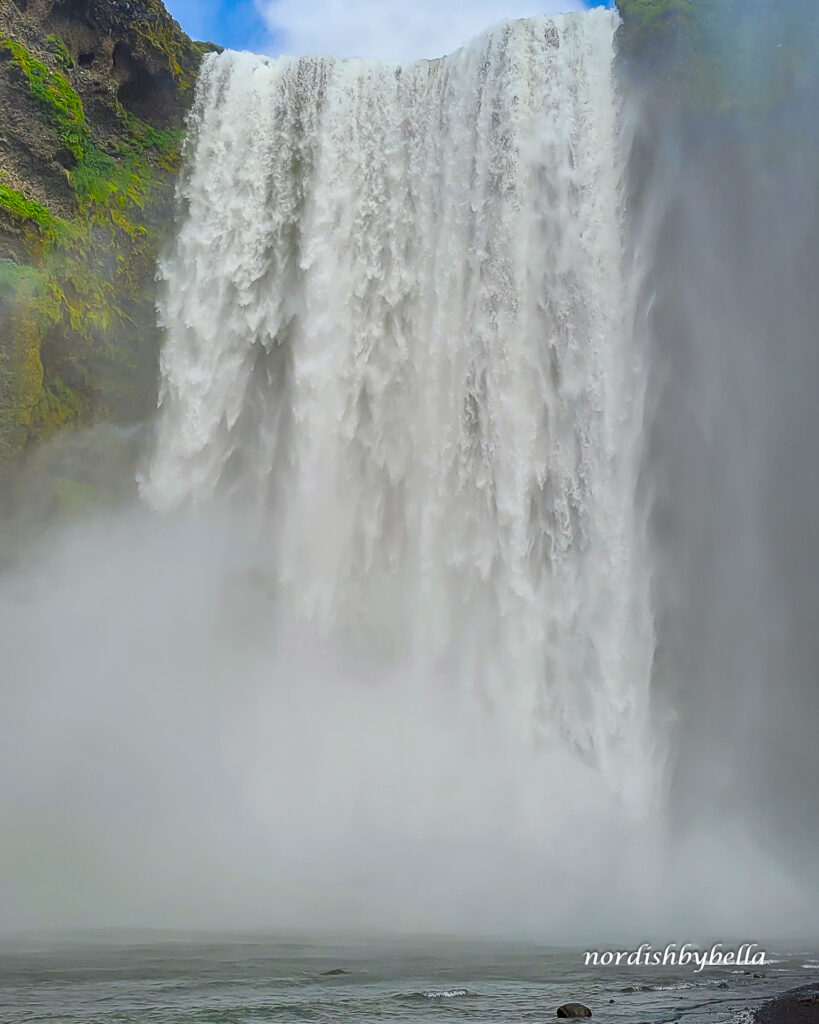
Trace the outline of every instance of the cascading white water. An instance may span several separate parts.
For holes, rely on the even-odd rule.
[[[142,488],[148,502],[162,509],[234,495],[258,510],[271,552],[270,570],[288,607],[332,634],[365,636],[387,656],[482,700],[522,742],[559,742],[581,750],[614,788],[639,801],[650,792],[649,689],[654,636],[636,496],[644,370],[628,321],[621,238],[621,152],[612,64],[616,14],[599,11],[503,24],[447,59],[404,65],[313,58],[272,60],[234,52],[207,58],[198,88],[180,194],[186,208],[174,253],[163,265],[162,320],[167,329],[157,446]]]

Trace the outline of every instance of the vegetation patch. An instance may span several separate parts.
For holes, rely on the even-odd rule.
[[[23,45],[8,37],[0,37],[0,48],[8,53],[12,62],[22,73],[26,80],[30,94],[46,112],[58,131],[62,143],[77,161],[82,159],[90,134],[81,100],[64,75],[49,68],[31,55]]]
[[[50,381],[44,382],[32,415],[32,423],[38,430],[38,435],[42,438],[53,436],[57,431],[71,423],[80,423],[85,419],[87,412],[86,404],[76,390],[67,385],[57,376]]]
[[[15,190],[5,185],[0,182],[0,211],[8,218],[12,220],[35,225],[45,237],[54,240],[65,232],[66,226],[64,221],[52,213],[47,207]]]
[[[810,0],[791,0],[786,4],[775,5],[766,0],[636,0],[616,0],[622,21],[618,34],[618,51],[628,70],[646,76],[654,88],[687,107],[714,112],[740,110],[760,113],[807,87],[816,78],[814,55],[819,39],[819,30]]]
[[[52,34],[45,38],[44,43],[53,54],[62,67],[66,70],[72,70],[75,66],[74,61],[64,42],[59,36]]]
[[[71,181],[81,207],[92,207],[96,204],[106,207],[113,203],[124,208],[129,201],[141,208],[144,201],[146,183],[133,165],[133,160],[116,161],[105,152],[94,147],[90,147],[83,159],[71,172]]]

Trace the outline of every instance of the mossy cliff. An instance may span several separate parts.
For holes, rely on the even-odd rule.
[[[183,119],[192,99],[197,69],[210,44],[192,43],[157,0],[0,0],[0,469],[30,445],[65,426],[103,420],[130,422],[146,417],[155,405],[159,336],[154,316],[155,260],[171,219],[174,180],[179,164]]]
[[[617,39],[621,67],[627,75],[643,79],[657,96],[693,111],[719,113],[742,111],[756,115],[766,113],[778,103],[800,93],[811,84],[816,74],[815,57],[819,43],[819,19],[815,18],[814,0],[615,0],[622,20]]]

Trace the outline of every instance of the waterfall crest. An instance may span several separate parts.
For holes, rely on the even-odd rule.
[[[613,65],[614,12],[596,12],[507,23],[446,58],[405,65],[312,58],[265,58],[229,52],[206,59],[191,120],[180,198],[184,211],[174,252],[162,265],[161,319],[166,329],[157,444],[142,486],[145,498],[159,510],[230,497],[257,511],[278,593],[289,609],[330,633],[365,636],[388,655],[485,702],[527,743],[558,742],[580,750],[621,793],[642,801],[650,791],[649,692],[654,637],[641,520],[636,500],[644,381],[643,359],[630,328],[622,242],[622,152]]]

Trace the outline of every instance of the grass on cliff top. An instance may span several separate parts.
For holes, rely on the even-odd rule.
[[[35,58],[22,44],[8,37],[0,36],[0,47],[9,53],[13,64],[21,71],[27,82],[30,94],[46,112],[58,131],[63,144],[76,160],[81,160],[91,135],[85,119],[82,102],[63,74],[51,70]]]

